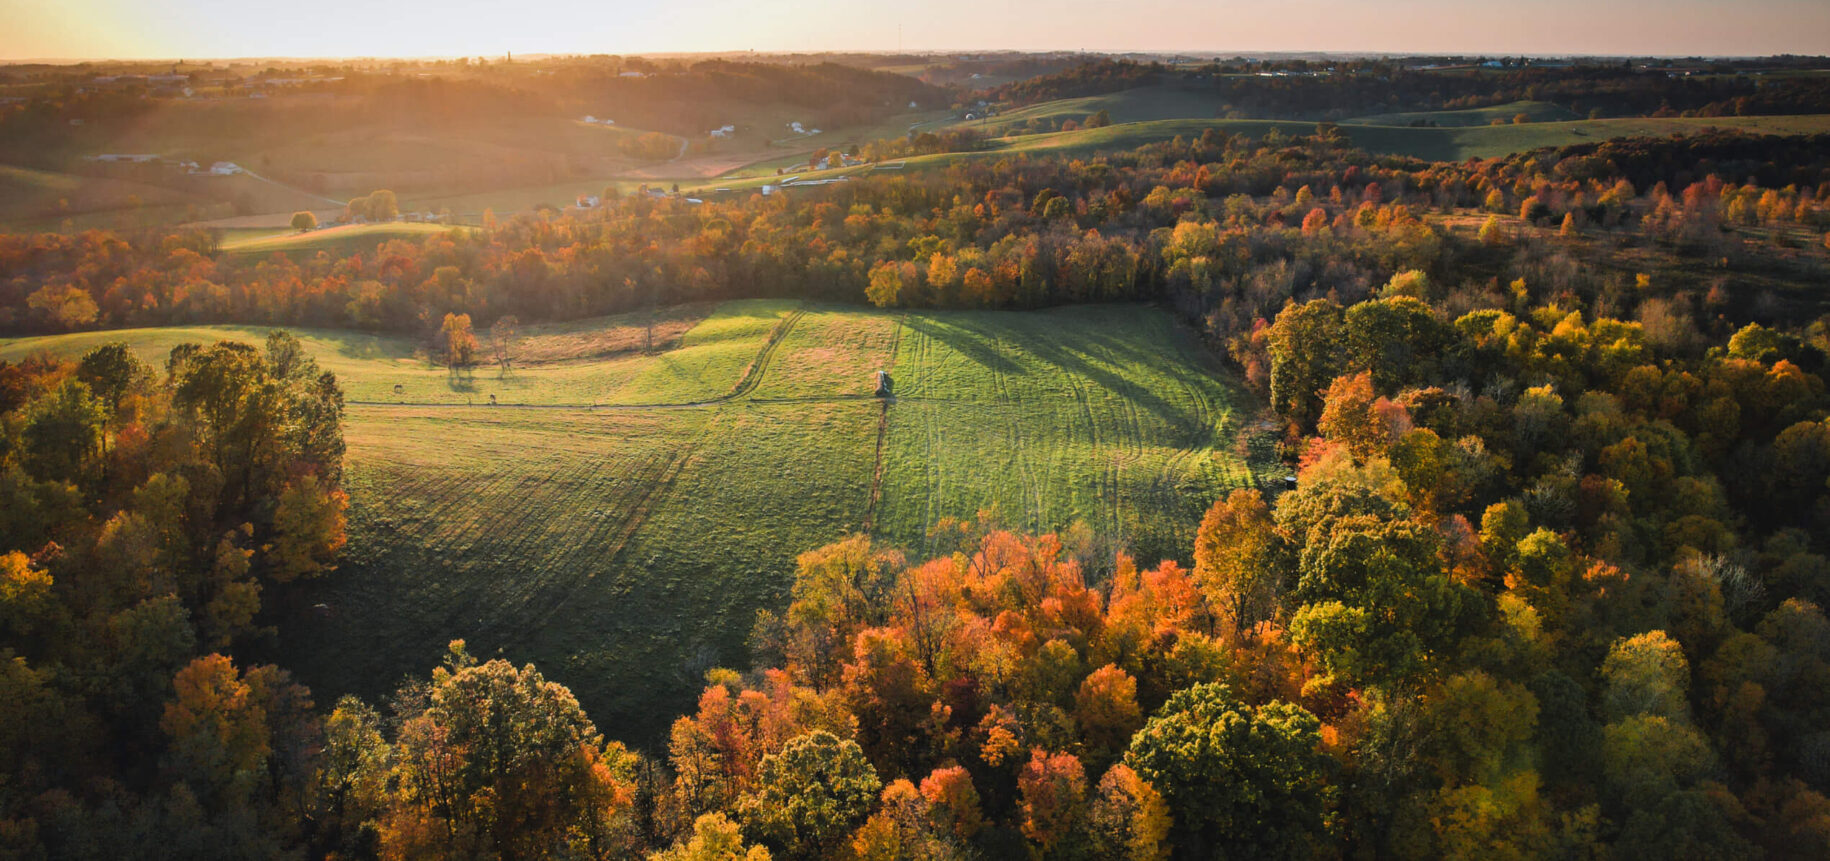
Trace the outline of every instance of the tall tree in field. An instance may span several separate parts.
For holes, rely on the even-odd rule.
[[[450,369],[454,370],[470,365],[478,345],[472,327],[470,316],[466,314],[447,313],[443,319],[439,335],[439,343],[442,358]]]
[[[298,211],[293,214],[290,220],[290,224],[296,231],[305,232],[314,229],[318,226],[318,221],[314,213],[307,211]]]
[[[514,354],[520,334],[519,319],[514,315],[504,315],[496,320],[489,330],[489,338],[500,371],[504,376],[511,371]]]
[[[367,199],[367,217],[374,221],[391,221],[398,217],[400,211],[395,193],[384,189],[372,192]]]

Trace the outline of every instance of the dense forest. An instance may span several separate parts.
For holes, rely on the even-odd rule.
[[[1525,100],[1554,102],[1584,116],[1731,116],[1823,113],[1830,110],[1830,82],[1816,76],[1764,76],[1766,68],[1750,71],[1733,62],[1692,63],[1674,67],[1670,61],[1642,66],[1624,60],[1616,65],[1509,59],[1496,67],[1479,66],[1469,60],[1409,58],[1401,59],[1246,61],[1218,62],[1196,67],[1104,59],[992,88],[990,98],[1022,104],[1116,92],[1140,86],[1170,85],[1217,98],[1228,116],[1323,120],[1381,112],[1455,110],[1492,106]]]
[[[219,254],[206,231],[0,235],[0,330],[14,333],[231,321],[431,333],[447,313],[467,313],[481,325],[508,313],[525,320],[575,319],[637,308],[653,294],[668,302],[758,296],[792,296],[904,306],[1007,308],[1144,298],[1167,300],[1220,340],[1240,333],[1293,298],[1361,299],[1402,269],[1423,271],[1457,307],[1490,300],[1519,277],[1536,298],[1570,295],[1618,316],[1650,311],[1708,327],[1727,304],[1768,321],[1816,308],[1821,296],[1802,288],[1827,272],[1822,238],[1830,220],[1830,140],[1715,133],[1680,139],[1615,141],[1456,165],[1368,156],[1325,125],[1312,136],[1255,140],[1216,131],[1087,160],[1027,156],[966,162],[933,172],[797,191],[793,196],[729,195],[702,203],[639,194],[587,213],[525,215],[419,242],[395,240],[363,254],[253,257]],[[1443,225],[1469,216],[1486,219],[1475,242]],[[1652,267],[1668,282],[1649,292],[1637,280]]]
[[[535,213],[351,256],[225,256],[203,231],[0,236],[0,327],[19,333],[215,321],[435,333],[447,314],[568,320],[664,302],[779,295],[903,307],[1017,308],[1118,300],[1159,301],[1198,328],[1270,405],[1296,486],[1242,490],[1213,503],[1181,560],[1094,557],[1068,535],[1018,535],[989,513],[939,530],[943,552],[922,560],[858,535],[799,557],[790,602],[756,618],[748,665],[710,671],[698,704],[655,750],[629,749],[536,668],[472,656],[462,644],[384,701],[322,701],[256,656],[285,653],[264,621],[275,606],[304,606],[344,540],[339,386],[281,333],[264,346],[185,345],[153,369],[119,346],[0,367],[0,770],[0,852],[21,857],[1137,858],[1277,857],[1814,858],[1830,848],[1830,317],[1822,316],[1830,221],[1830,140],[1717,135],[1604,143],[1452,165],[1367,156],[1326,126],[1302,138],[1200,135],[1092,158],[1016,157],[786,193],[706,200],[632,196],[587,214]]]

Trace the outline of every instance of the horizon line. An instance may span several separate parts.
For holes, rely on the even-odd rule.
[[[1124,49],[1023,49],[913,48],[898,50],[874,50],[855,48],[825,48],[809,50],[735,49],[689,51],[597,52],[524,52],[529,60],[603,57],[660,58],[707,57],[748,54],[785,57],[842,54],[885,57],[953,56],[971,54],[1045,55],[1066,54],[1120,58],[1128,56],[1155,57],[1188,56],[1192,59],[1251,59],[1268,56],[1392,59],[1411,57],[1487,59],[1500,58],[1637,60],[1755,60],[1789,58],[1830,60],[1830,54],[1784,52],[1757,54],[1550,52],[1322,49],[1210,49],[1186,50]],[[337,55],[145,56],[38,57],[0,58],[0,65],[77,65],[114,62],[181,63],[228,63],[262,61],[310,62],[393,61],[446,61],[475,58],[511,63],[514,51],[493,54],[468,53],[399,55],[365,54]]]

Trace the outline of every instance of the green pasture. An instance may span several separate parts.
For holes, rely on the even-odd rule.
[[[1167,313],[1147,306],[1102,306],[1031,312],[901,312],[755,301],[721,304],[664,352],[554,361],[515,371],[516,388],[479,367],[466,394],[407,339],[312,330],[299,334],[322,365],[338,374],[351,398],[346,419],[350,541],[340,570],[269,606],[285,661],[324,699],[349,691],[376,698],[435,660],[449,639],[462,637],[478,653],[531,662],[574,689],[610,735],[652,743],[693,697],[708,666],[745,664],[745,642],[756,610],[785,602],[795,554],[861,530],[922,556],[937,522],[990,510],[1011,527],[1045,532],[1083,521],[1107,547],[1132,547],[1144,558],[1187,557],[1201,512],[1217,495],[1255,481],[1247,424],[1256,404]],[[133,330],[0,341],[0,360],[46,349],[72,356],[109,340],[126,340],[151,361],[183,342],[264,337],[257,326]],[[579,338],[582,324],[529,328],[528,338]],[[520,397],[526,407],[481,405],[490,391]],[[892,374],[893,399],[872,396],[878,370]],[[630,326],[632,317],[602,319],[604,327]]]

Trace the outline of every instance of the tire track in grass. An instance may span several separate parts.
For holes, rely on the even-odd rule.
[[[732,390],[722,397],[692,404],[701,405],[726,402],[747,394],[758,386],[777,350],[788,334],[806,314],[804,307],[797,307],[782,319],[773,330],[762,349]]]
[[[881,498],[882,482],[886,468],[885,456],[889,418],[889,406],[895,399],[895,373],[898,369],[898,354],[906,313],[898,313],[895,318],[895,325],[891,332],[888,351],[891,380],[890,396],[882,401],[879,422],[874,466],[862,532],[872,534],[875,530],[877,511]]]
[[[641,482],[632,502],[627,506],[625,516],[617,520],[610,530],[615,535],[605,552],[595,555],[602,560],[601,566],[585,569],[582,576],[574,576],[569,586],[565,586],[546,610],[537,614],[539,626],[544,627],[563,609],[573,604],[576,596],[595,581],[600,570],[607,572],[614,571],[633,538],[650,519],[655,511],[669,497],[710,431],[712,422],[708,421],[681,449],[668,455],[652,481]]]
[[[862,528],[863,533],[869,534],[874,532],[877,506],[879,502],[884,471],[884,455],[889,417],[890,399],[884,399],[881,404],[877,435],[873,474],[869,488],[867,502],[867,508]]]

